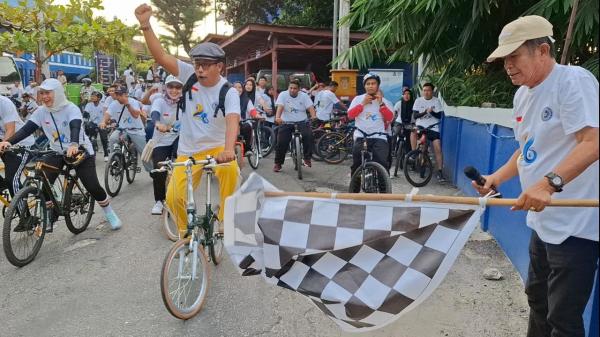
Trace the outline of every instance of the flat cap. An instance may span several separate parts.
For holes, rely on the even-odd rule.
[[[189,53],[190,57],[194,59],[196,58],[216,60],[225,60],[225,53],[221,47],[214,43],[208,42],[204,42],[206,43],[201,43],[192,48]]]

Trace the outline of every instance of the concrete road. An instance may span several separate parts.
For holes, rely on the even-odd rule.
[[[12,267],[0,251],[0,336],[304,336],[349,336],[300,295],[280,288],[269,286],[259,277],[240,277],[228,259],[212,271],[208,300],[202,312],[194,318],[184,322],[170,316],[161,300],[159,278],[163,259],[172,243],[163,238],[158,217],[149,214],[153,203],[151,179],[143,172],[131,186],[125,184],[120,194],[113,201],[113,206],[125,222],[121,231],[112,232],[105,222],[98,206],[88,231],[76,236],[67,231],[63,221],[59,221],[54,233],[47,236],[35,261],[23,268]],[[521,279],[493,240],[487,234],[476,231],[441,287],[421,306],[389,326],[365,335],[370,336],[424,337],[447,336],[468,337],[497,336],[508,337],[525,335],[527,307]],[[289,162],[281,173],[272,173],[272,156],[262,161],[258,172],[279,188],[292,191],[336,190],[345,191],[349,178],[349,162],[334,166],[317,163],[305,172],[305,180],[299,183]],[[419,193],[458,195],[456,189],[433,182]],[[481,276],[485,267],[496,267],[505,275],[502,281],[487,281]],[[394,180],[394,193],[406,193],[412,189],[402,177]],[[99,176],[103,175],[104,162],[97,160]]]

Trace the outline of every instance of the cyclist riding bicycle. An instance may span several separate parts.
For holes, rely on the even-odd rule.
[[[7,152],[0,155],[4,164],[5,177],[0,179],[1,190],[8,188],[12,197],[20,189],[21,185],[20,179],[22,170],[29,159],[28,153],[18,154],[11,152]],[[9,139],[18,131],[23,127],[24,123],[18,115],[16,108],[12,101],[8,98],[0,95],[0,140]],[[34,139],[32,135],[22,140],[19,145],[29,147],[34,144]]]
[[[251,79],[247,79],[243,88],[243,90],[240,96],[240,109],[242,122],[240,125],[240,134],[244,138],[245,146],[245,156],[249,156],[253,154],[254,149],[252,147],[252,138],[253,132],[251,120],[254,119],[258,119],[262,118],[255,107],[256,97],[257,95],[255,82]]]
[[[351,176],[361,164],[361,153],[365,136],[362,132],[368,134],[367,141],[368,150],[372,153],[372,160],[382,165],[384,168],[389,169],[390,165],[388,156],[389,150],[388,137],[383,133],[386,133],[386,123],[390,123],[393,118],[392,106],[390,102],[384,98],[379,88],[381,83],[380,77],[372,72],[363,77],[363,83],[366,93],[355,97],[352,101],[348,113],[348,118],[356,120],[355,124],[356,128],[363,131],[355,130],[354,134],[353,157],[353,163],[351,167]]]
[[[338,87],[338,83],[332,80],[327,87],[316,94],[315,99],[316,115],[320,123],[324,123],[328,122],[332,119],[333,115],[333,109],[335,104],[338,104],[342,109],[347,110],[347,108],[345,104],[339,100],[335,93]]]
[[[105,191],[101,186],[98,180],[95,164],[95,155],[89,139],[82,130],[82,115],[78,107],[67,100],[61,83],[56,79],[46,79],[40,86],[39,94],[42,105],[35,111],[27,123],[11,137],[0,143],[0,152],[4,151],[9,147],[22,141],[34,133],[38,128],[42,128],[46,136],[50,141],[50,148],[58,153],[57,155],[44,157],[44,162],[55,167],[62,168],[65,164],[65,157],[61,154],[65,153],[67,157],[72,158],[79,155],[80,147],[84,148],[88,155],[80,164],[75,167],[76,174],[82,183],[102,208],[105,216],[113,230],[119,229],[123,224],[110,205],[110,200]],[[46,172],[47,178],[52,184],[56,179],[59,172]]]
[[[98,126],[104,130],[111,120],[115,120],[118,128],[123,129],[123,133],[127,135],[131,139],[138,154],[140,157],[146,144],[146,137],[144,129],[144,125],[141,116],[141,111],[142,107],[139,101],[128,97],[126,86],[118,86],[115,90],[116,98],[109,106],[103,120]],[[109,149],[112,153],[115,144],[120,140],[121,132],[113,132],[109,139]]]
[[[402,135],[407,142],[404,142],[405,150],[404,152],[407,153],[411,150],[416,149],[416,132],[412,131],[412,126],[414,126],[415,122],[413,115],[413,103],[411,89],[405,88],[403,91],[403,96],[394,106],[395,119],[394,120],[394,135]],[[398,144],[393,144],[394,146],[393,151],[395,151],[395,146]]]
[[[170,74],[165,80],[166,90],[160,97],[156,97],[153,101],[151,109],[151,118],[154,123],[155,130],[152,140],[154,143],[154,147],[152,151],[152,162],[155,169],[159,169],[159,162],[164,161],[168,158],[174,159],[177,157],[178,137],[178,131],[180,127],[180,123],[179,119],[181,115],[179,104],[182,94],[183,82]],[[166,197],[166,186],[167,172],[151,172],[150,174],[153,180],[153,185],[155,204],[151,210],[151,214],[156,215],[162,214]]]
[[[188,64],[165,52],[159,40],[153,31],[150,22],[152,8],[145,3],[136,8],[135,12],[149,50],[156,61],[167,71],[175,76],[185,84],[181,103],[182,109],[177,162],[185,161],[190,157],[203,161],[208,155],[215,157],[219,163],[232,162],[228,165],[216,167],[215,172],[220,188],[219,231],[223,231],[222,224],[224,213],[225,199],[235,191],[238,183],[239,169],[235,160],[235,143],[239,132],[240,112],[240,99],[237,91],[229,86],[226,79],[220,75],[225,70],[225,52],[215,43],[201,43],[190,50],[189,54],[193,61],[193,65]],[[186,193],[182,192],[186,190],[187,180],[184,167],[176,167],[167,189],[167,205],[174,214],[180,233],[185,234],[187,230]],[[199,185],[203,167],[193,166],[193,188]]]
[[[92,94],[96,89],[95,88],[91,86],[92,82],[93,81],[89,78],[85,78],[81,80],[83,84],[80,90],[80,106],[82,110],[89,101]]]
[[[277,108],[275,121],[279,125],[277,133],[277,143],[274,168],[273,172],[280,172],[285,159],[285,155],[288,150],[294,128],[294,124],[282,124],[285,123],[292,123],[307,122],[307,111],[309,111],[311,120],[316,118],[316,112],[314,108],[313,103],[308,95],[300,90],[300,82],[297,80],[291,80],[287,91],[283,91],[278,97],[276,103]],[[304,166],[311,167],[313,162],[311,162],[313,143],[314,143],[312,130],[308,123],[301,123],[297,125],[302,135],[303,147]]]
[[[413,112],[417,127],[427,128],[435,124],[439,124],[443,114],[443,108],[439,99],[433,95],[434,85],[430,83],[425,83],[423,86],[423,96],[416,99],[413,106]],[[436,177],[439,182],[444,182],[445,179],[442,173],[443,162],[442,150],[439,129],[440,126],[436,125],[426,131],[427,139],[432,142],[436,161],[437,169]]]
[[[90,97],[90,102],[85,105],[83,115],[84,119],[89,119],[89,124],[86,129],[86,133],[91,140],[98,141],[94,138],[99,134],[103,149],[104,161],[108,161],[109,148],[108,147],[108,139],[107,135],[106,130],[102,129],[99,130],[98,125],[102,122],[104,115],[104,110],[103,106],[100,102],[102,95],[100,92],[95,91]]]

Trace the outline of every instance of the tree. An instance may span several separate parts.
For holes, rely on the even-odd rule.
[[[44,0],[26,1],[22,0],[14,8],[5,3],[0,3],[0,20],[9,23],[12,29],[0,34],[0,49],[14,52],[18,54],[27,53],[35,54],[36,66],[36,79],[40,81],[42,66],[47,63],[51,56],[67,50],[78,51],[89,57],[96,51],[112,54],[118,53],[128,48],[132,38],[136,33],[136,28],[126,26],[120,20],[108,21],[103,18],[93,18],[93,10],[102,9],[101,0],[70,0],[68,5],[54,5],[52,0]],[[44,55],[38,51],[45,50]],[[44,73],[48,77],[50,73]]]
[[[207,9],[211,4],[211,0],[151,0],[152,4],[159,9],[153,13],[160,22],[164,23],[163,27],[168,31],[173,39],[170,41],[175,41],[176,45],[181,45],[187,53],[196,44],[193,35],[196,25],[211,12]]]
[[[249,23],[269,23],[277,16],[279,8],[283,4],[284,0],[218,0],[220,10],[225,17],[225,21],[237,29]]]
[[[357,25],[363,30],[371,33],[369,38],[363,41],[339,56],[340,59],[347,58],[354,66],[367,67],[376,59],[384,59],[390,62],[396,61],[417,62],[422,56],[426,66],[425,72],[441,74],[440,83],[441,88],[451,76],[462,75],[468,72],[485,70],[491,72],[502,71],[501,65],[483,65],[485,59],[497,45],[498,35],[504,25],[522,15],[536,14],[546,17],[554,26],[554,35],[559,52],[563,45],[569,19],[571,0],[514,0],[509,3],[501,0],[450,1],[444,0],[356,0],[351,7],[351,13],[340,21],[343,23]],[[582,64],[597,73],[598,65],[598,0],[581,0],[574,28],[570,59],[572,63]]]
[[[275,0],[271,1],[265,0],[219,0],[221,6],[221,10],[224,15],[227,22],[237,29],[249,23],[270,23],[284,25],[294,25],[314,27],[322,27],[331,28],[333,16],[333,1],[311,0]]]

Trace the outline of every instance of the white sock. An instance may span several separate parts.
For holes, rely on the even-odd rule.
[[[106,214],[114,212],[110,204],[104,207],[102,207],[102,208],[105,213]]]

